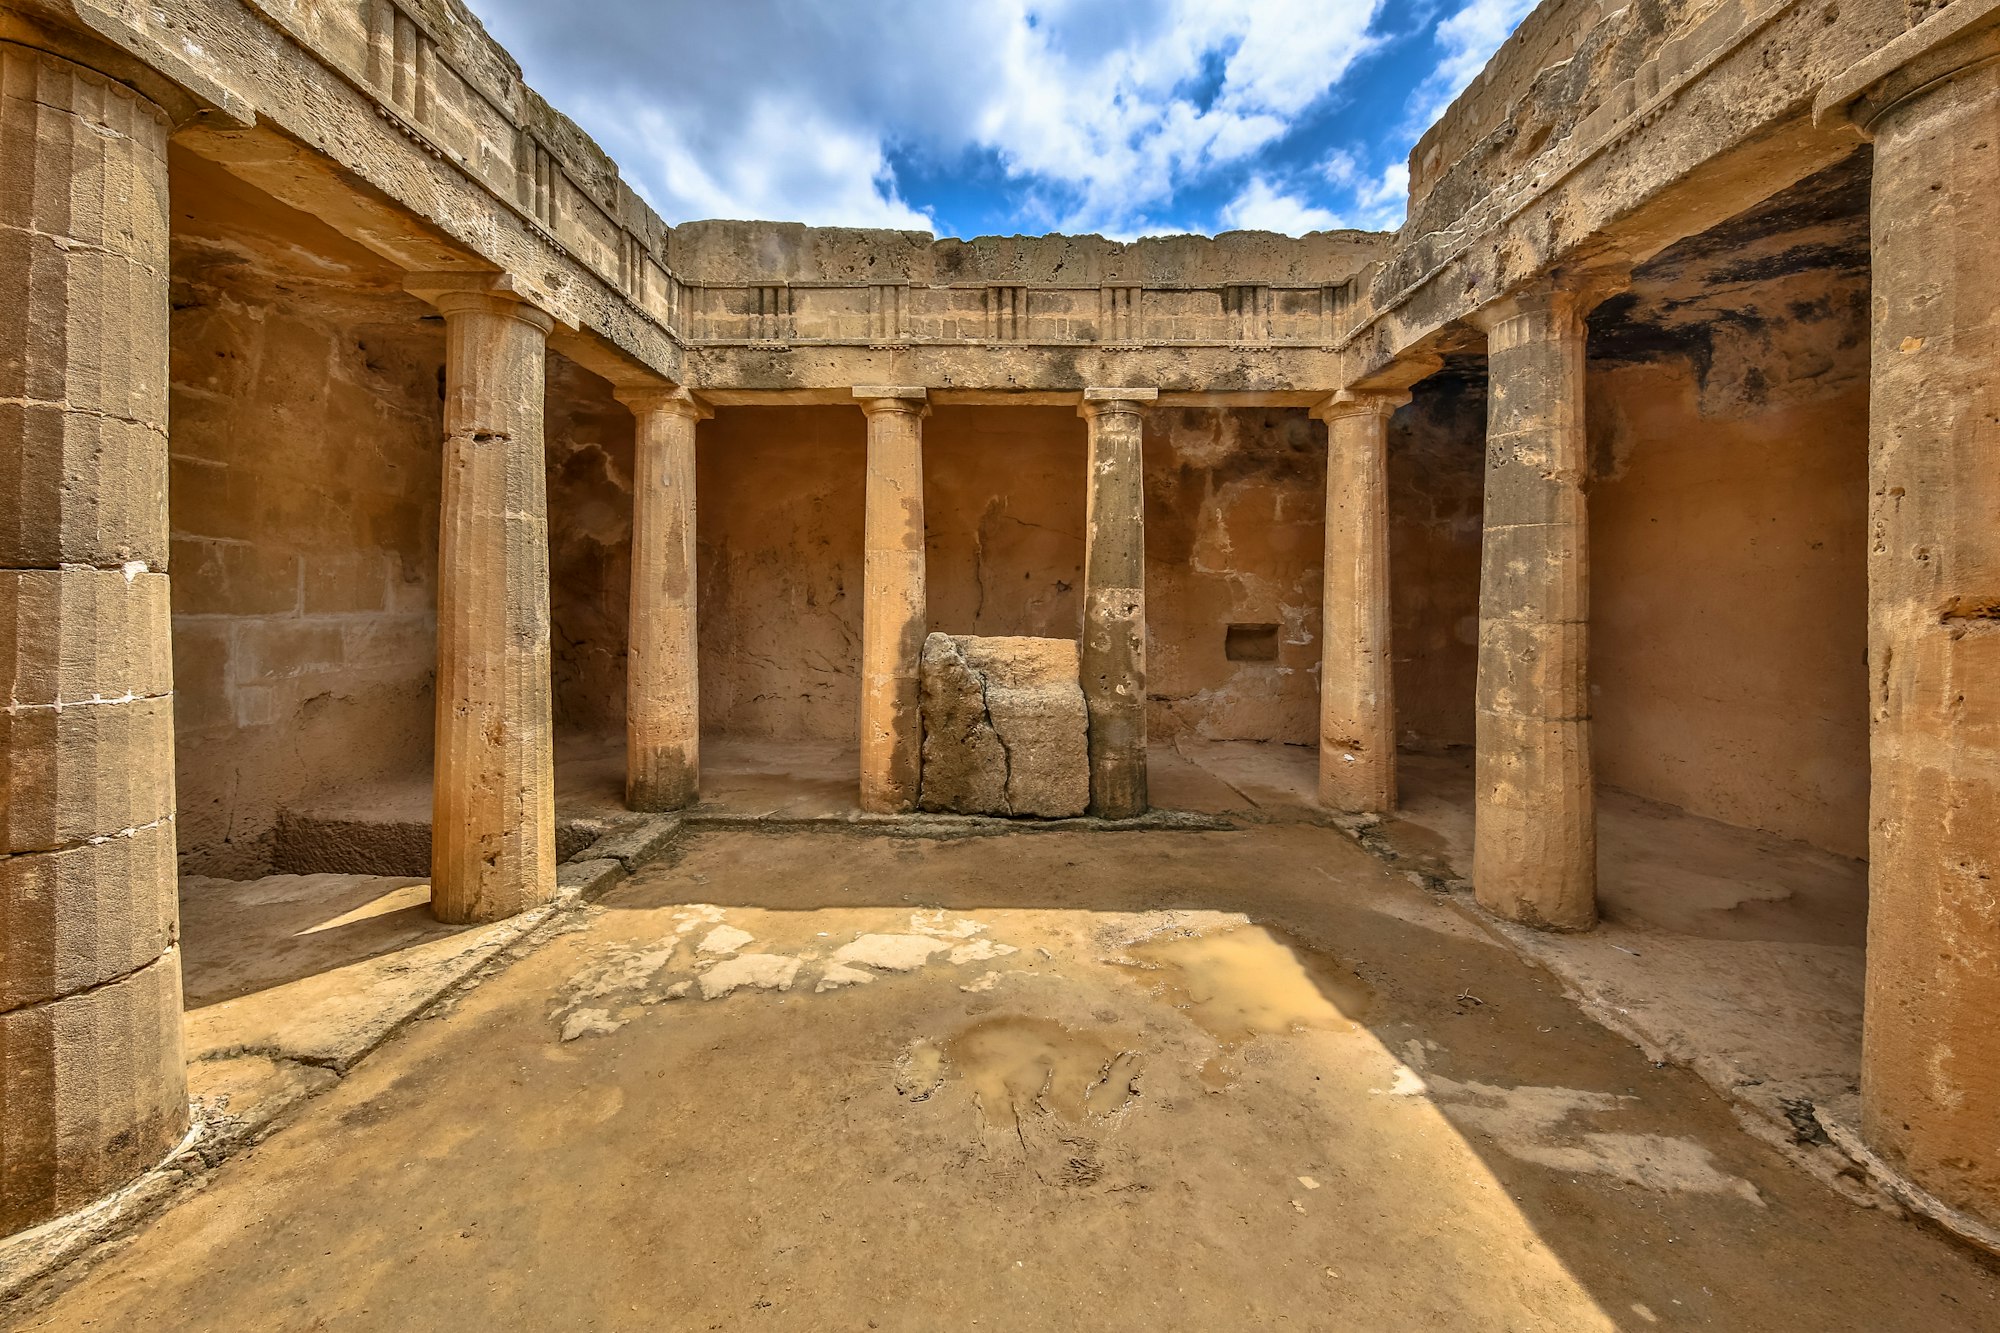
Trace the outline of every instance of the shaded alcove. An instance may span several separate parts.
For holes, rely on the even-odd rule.
[[[795,809],[799,800],[848,809],[857,800],[867,423],[856,406],[825,406],[722,408],[697,431],[697,588],[703,796],[759,810]]]
[[[1413,386],[1410,402],[1390,419],[1388,449],[1393,684],[1399,749],[1422,753],[1468,752],[1474,741],[1488,368],[1483,351],[1446,355],[1442,369]]]
[[[1325,428],[1301,408],[1168,407],[1149,408],[1144,418],[1149,776],[1152,803],[1157,807],[1228,813],[1309,803],[1316,781],[1326,489]]]
[[[401,273],[319,221],[278,203],[205,159],[172,149],[171,470],[169,480],[179,849],[184,872],[238,877],[265,874],[273,866],[281,811],[428,772],[431,754],[444,330],[429,307],[403,291]]]
[[[555,730],[556,784],[559,812],[578,807],[614,812],[623,806],[627,662],[629,636],[635,421],[629,409],[615,398],[610,383],[552,349],[548,354],[545,380],[544,435],[548,518],[552,720]]]
[[[1660,255],[1634,273],[1633,287],[1591,317],[1588,416],[1591,450],[1592,699],[1599,781],[1701,815],[1857,858],[1867,851],[1866,528],[1868,433],[1868,157],[1863,153]]]
[[[937,407],[924,425],[924,474],[928,621],[931,631],[962,635],[1018,635],[1077,639],[1082,617],[1087,439],[1086,425],[1071,406],[1000,406]]]

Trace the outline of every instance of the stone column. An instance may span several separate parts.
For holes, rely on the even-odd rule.
[[[0,320],[0,677],[0,954],[0,1235],[13,1232],[83,1206],[159,1163],[188,1129],[177,920],[167,495],[168,277],[168,123],[160,108],[123,85],[54,55],[0,41],[0,285],[10,312]]]
[[[432,911],[443,922],[486,922],[508,917],[552,898],[555,882],[548,537],[543,425],[545,354],[551,318],[484,276],[452,280],[426,275],[409,280],[410,289],[436,305],[446,319],[447,375],[440,545],[432,857]]]
[[[1490,367],[1477,687],[1474,882],[1480,904],[1510,920],[1552,930],[1585,930],[1595,923],[1596,831],[1587,670],[1588,574],[1584,408],[1585,302],[1574,289],[1545,278],[1484,312]]]
[[[1388,515],[1387,426],[1394,411],[1411,400],[1409,393],[1340,392],[1311,413],[1328,424],[1328,455],[1323,603],[1319,772],[1319,799],[1327,809],[1353,813],[1386,813],[1394,808],[1396,793],[1395,717],[1392,674]]]
[[[2000,43],[1992,8],[1955,33],[1965,7],[1953,4],[1882,52],[1892,60],[1862,71],[1854,117],[1873,135],[1869,603],[1870,607],[1871,829],[1862,1116],[1867,1145],[1946,1207],[2000,1233],[2000,254],[1993,225],[2000,202]]]
[[[1088,423],[1085,601],[1081,649],[1082,685],[1088,707],[1092,813],[1105,818],[1133,818],[1148,809],[1146,723],[1146,624],[1144,590],[1144,509],[1142,415],[1145,404],[1158,398],[1158,389],[1086,388],[1080,413]]]
[[[713,411],[683,388],[621,389],[616,396],[632,410],[636,422],[631,586],[627,692],[627,805],[638,811],[681,810],[698,797],[699,704],[696,593],[696,428]]]
[[[862,670],[860,802],[863,810],[880,813],[907,812],[917,809],[921,759],[920,658],[927,627],[924,502],[922,476],[922,419],[928,414],[927,391],[920,387],[860,386],[852,390],[868,420]]]

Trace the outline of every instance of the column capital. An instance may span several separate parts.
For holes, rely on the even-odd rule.
[[[2000,0],[1955,0],[1822,85],[1813,113],[1815,124],[1843,114],[1867,134],[1880,118],[1895,107],[1978,66],[2000,59]]]
[[[405,290],[431,304],[447,317],[469,313],[483,313],[521,320],[547,335],[554,327],[554,318],[515,288],[513,276],[505,273],[459,272],[413,272],[405,275]]]
[[[1581,337],[1584,319],[1594,308],[1631,286],[1630,264],[1610,263],[1586,269],[1555,269],[1539,275],[1470,314],[1465,322],[1494,338],[1506,324],[1524,317],[1537,317]]]
[[[684,386],[663,385],[615,386],[612,395],[636,416],[657,413],[699,421],[713,418],[713,407]]]
[[[1309,413],[1313,418],[1330,423],[1339,420],[1361,416],[1377,416],[1385,422],[1399,409],[1412,401],[1412,394],[1407,390],[1377,391],[1342,389],[1311,409]]]
[[[1159,399],[1158,388],[1118,387],[1090,387],[1083,390],[1083,398],[1078,410],[1078,415],[1090,420],[1102,414],[1137,414],[1147,405]]]
[[[925,417],[929,414],[928,389],[922,386],[861,385],[852,387],[852,394],[863,412],[870,416],[880,413],[906,413]]]

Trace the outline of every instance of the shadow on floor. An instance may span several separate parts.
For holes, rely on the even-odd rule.
[[[185,1009],[195,1010],[454,935],[467,928],[439,923],[429,911],[429,885],[425,880],[341,874],[277,875],[248,882],[186,877],[181,882],[182,953]]]
[[[399,1038],[279,1134],[145,1231],[50,1312],[53,1327],[166,1325],[191,1311],[211,1323],[278,1328],[299,1309],[338,1311],[372,1327],[957,1328],[1531,1330],[1570,1333],[1686,1328],[1854,1330],[1990,1328],[1999,1286],[1978,1261],[1912,1225],[1844,1203],[1739,1130],[1727,1107],[1685,1069],[1662,1068],[1576,1011],[1554,976],[1521,962],[1441,896],[1417,890],[1334,828],[1271,820],[1229,832],[1108,837],[1086,832],[944,841],[863,837],[844,831],[711,830],[609,894],[588,918]]]

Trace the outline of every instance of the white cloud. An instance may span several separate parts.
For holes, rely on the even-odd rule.
[[[1405,215],[1409,186],[1409,174],[1406,161],[1399,158],[1374,175],[1367,174],[1353,152],[1337,148],[1322,165],[1322,173],[1337,188],[1346,192],[1353,206],[1340,225],[1369,230],[1390,230],[1400,225]]]
[[[1221,220],[1228,228],[1271,231],[1296,236],[1312,231],[1332,230],[1343,225],[1339,217],[1329,210],[1307,204],[1297,196],[1279,191],[1262,175],[1253,175],[1240,194],[1221,210]]]
[[[1400,159],[1389,164],[1375,177],[1358,181],[1352,191],[1357,216],[1354,225],[1370,229],[1385,230],[1400,226],[1405,216],[1409,191],[1409,170],[1406,160]]]
[[[604,118],[633,125],[635,144],[621,165],[654,187],[649,192],[679,204],[684,217],[789,220],[813,224],[933,230],[933,218],[909,206],[899,196],[880,141],[828,122],[813,109],[778,96],[761,97],[749,107],[737,142],[724,154],[705,157],[675,132],[667,116],[655,106],[627,104]]]
[[[1432,126],[1533,8],[1538,0],[1473,0],[1438,23],[1434,39],[1442,54],[1439,64],[1412,97],[1412,119],[1415,136]]]
[[[1376,44],[1367,33],[1376,0],[1169,0],[1153,30],[1078,54],[1062,32],[1065,18],[1079,17],[1099,0],[1069,0],[1043,21],[1030,22],[1031,8],[1017,0],[997,67],[998,87],[975,127],[980,145],[995,150],[1011,172],[1056,183],[1072,196],[1072,207],[1059,224],[1067,229],[1118,228],[1148,206],[1167,199],[1178,182],[1248,158],[1286,134],[1293,120],[1337,84],[1354,62]]]
[[[898,150],[952,164],[968,153],[989,155],[1021,189],[1020,211],[1050,227],[1129,234],[1146,228],[1184,185],[1251,164],[1378,43],[1367,30],[1381,0],[1000,0],[943,6],[919,0],[877,0],[866,6],[815,0],[610,0],[554,6],[543,0],[471,0],[544,94],[580,118],[670,221],[725,213],[855,225],[923,226],[926,219],[899,197],[889,161]]]

